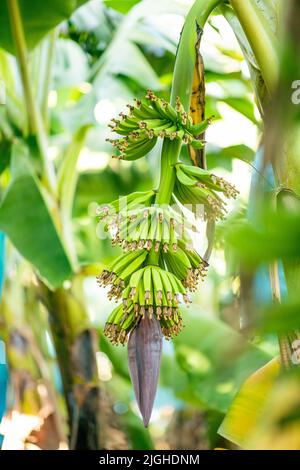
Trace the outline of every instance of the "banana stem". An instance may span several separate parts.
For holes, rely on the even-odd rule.
[[[177,52],[174,70],[171,97],[171,104],[175,106],[176,97],[179,96],[185,109],[189,109],[191,96],[193,76],[196,57],[196,53],[195,46],[197,42],[197,28],[203,28],[208,18],[214,9],[225,0],[196,0],[189,12],[186,18],[183,28]]]
[[[49,35],[47,39],[47,46],[46,55],[47,53],[46,67],[43,85],[42,89],[41,108],[41,112],[45,127],[47,130],[49,125],[48,120],[48,98],[51,81],[51,71],[52,67],[55,48],[55,43],[57,36],[57,30],[53,29]]]
[[[271,29],[267,20],[257,6],[255,0],[229,0],[239,20],[253,51],[261,71],[265,83],[269,93],[271,93],[278,80],[278,73],[279,69],[276,37]]]
[[[190,103],[196,56],[195,46],[197,42],[197,28],[203,28],[210,14],[223,0],[196,0],[189,12],[186,18],[178,47],[174,70],[171,94],[171,104],[175,106],[177,96],[179,96],[185,109],[189,109]],[[161,205],[170,203],[171,198],[175,181],[175,172],[174,165],[178,160],[181,148],[181,140],[177,139],[173,141],[165,139],[163,144],[161,156],[161,171],[158,192],[156,199],[156,203]]]
[[[177,139],[170,141],[166,138],[163,143],[161,158],[161,171],[159,188],[158,193],[156,199],[156,204],[162,205],[165,204],[169,204],[171,199],[172,194],[175,181],[175,171],[174,164],[177,162],[181,147],[181,140]]]
[[[196,57],[196,51],[195,47],[198,38],[197,33],[197,28],[203,28],[210,14],[223,0],[196,0],[189,12],[186,18],[179,43],[175,62],[172,86],[171,95],[171,104],[175,106],[178,95],[185,109],[189,109],[191,97],[192,87]],[[173,142],[168,139],[164,139],[161,156],[161,169],[159,186],[155,204],[161,205],[170,203],[175,182],[175,170],[174,166],[178,160],[182,144],[180,139],[175,139]],[[154,264],[158,264],[159,254],[152,252],[149,259]]]
[[[55,175],[54,170],[47,157],[47,139],[40,111],[37,106],[34,96],[28,68],[27,57],[27,50],[25,37],[18,0],[7,0],[7,4],[10,18],[12,34],[14,38],[18,62],[19,66],[23,89],[27,112],[29,128],[31,133],[36,136],[39,149],[43,165],[45,182],[50,190],[55,194]]]
[[[87,133],[90,128],[90,125],[84,125],[77,130],[65,155],[60,172],[58,180],[58,188],[60,200],[60,210],[62,226],[62,231],[65,249],[68,254],[71,261],[74,271],[76,271],[78,267],[78,261],[74,241],[72,219],[72,213],[77,182],[78,180],[78,172],[76,169],[78,159],[86,138]]]

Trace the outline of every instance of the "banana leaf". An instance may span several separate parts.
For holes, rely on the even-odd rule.
[[[280,364],[278,358],[274,359],[251,375],[242,386],[231,405],[228,412],[219,429],[218,433],[235,444],[243,448],[247,447],[247,443],[249,436],[254,429],[261,417],[261,413],[266,403],[269,394],[280,371]]]
[[[50,2],[43,2],[39,0],[16,0],[19,5],[27,46],[29,50],[35,47],[49,31],[63,21],[70,17],[73,11],[77,9],[81,5],[87,0],[53,0]],[[10,21],[10,17],[8,9],[8,2],[5,0],[0,3],[0,46],[9,52],[14,54],[15,50],[14,45],[14,41],[11,30]]]
[[[48,285],[55,288],[61,286],[63,281],[71,276],[72,268],[42,192],[39,184],[32,171],[28,162],[28,148],[22,143],[18,142],[14,146],[12,152],[12,179],[5,193],[0,206],[0,228],[7,236],[24,258],[30,261]]]

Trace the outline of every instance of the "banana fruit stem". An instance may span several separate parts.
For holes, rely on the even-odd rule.
[[[158,193],[156,199],[156,204],[162,205],[170,203],[171,198],[175,181],[175,171],[174,164],[177,162],[181,147],[181,140],[177,139],[173,141],[169,141],[165,138],[162,149],[161,164],[161,171],[159,187]]]
[[[216,6],[223,2],[223,0],[196,0],[193,6],[190,10],[186,18],[178,47],[175,64],[171,94],[171,103],[174,107],[176,103],[176,98],[180,97],[181,102],[185,109],[189,109],[190,103],[195,63],[196,59],[197,27],[203,28],[209,16]],[[161,174],[156,203],[161,205],[170,203],[175,181],[175,172],[174,165],[178,160],[181,148],[181,141],[179,138],[172,141],[165,139],[163,144],[161,156]]]

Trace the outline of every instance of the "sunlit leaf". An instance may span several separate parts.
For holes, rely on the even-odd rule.
[[[273,359],[260,369],[253,373],[245,382],[242,386],[231,404],[228,412],[218,431],[222,436],[243,448],[246,444],[248,438],[261,416],[261,413],[270,392],[279,373],[280,367],[279,359]]]
[[[116,10],[119,12],[124,14],[128,12],[132,7],[138,3],[139,3],[140,0],[104,0],[104,2],[106,5],[106,6]]]
[[[246,449],[257,450],[300,450],[300,417],[299,374],[297,372],[284,375],[276,382],[270,392],[257,424],[248,438],[246,444]]]
[[[222,147],[207,146],[207,164],[208,168],[223,167],[230,171],[232,168],[232,162],[235,158],[246,162],[250,162],[253,160],[254,152],[251,148],[244,144]]]
[[[53,287],[57,287],[61,285],[65,279],[70,277],[72,270],[68,259],[39,186],[38,182],[30,170],[27,162],[28,154],[26,147],[18,143],[13,147],[12,161],[13,175],[12,180],[4,195],[0,208],[0,227],[8,236],[12,242],[22,255],[33,264],[43,279]]]
[[[53,68],[53,74],[52,78],[53,82],[53,86],[55,89],[63,87],[68,87],[76,85],[87,80],[89,72],[88,61],[87,56],[75,42],[67,39],[60,39],[56,41],[55,48],[55,60]]]
[[[237,111],[242,114],[255,124],[257,124],[257,120],[254,113],[254,106],[252,102],[245,98],[231,97],[227,97],[229,98],[223,98],[222,101]]]
[[[160,89],[161,85],[155,72],[141,51],[133,42],[128,41],[118,44],[118,56],[112,57],[110,59],[110,68],[109,72],[116,75],[121,74],[130,77],[145,88]],[[100,85],[99,79],[96,79],[94,83],[96,87]]]
[[[50,2],[43,2],[39,0],[19,0],[20,10],[26,38],[27,45],[29,49],[33,48],[47,33],[57,25],[69,17],[76,8],[83,4],[87,0],[53,0]],[[11,30],[8,9],[6,0],[5,1],[0,2],[0,46],[10,52],[14,53],[14,41]]]
[[[201,314],[193,304],[192,312],[185,321],[185,327],[174,343],[177,365],[172,358],[164,357],[162,363],[161,379],[163,384],[174,389],[176,396],[192,404],[204,406],[222,412],[226,412],[235,394],[242,383],[249,375],[264,364],[270,359],[270,355],[248,342],[237,332],[220,320]]]

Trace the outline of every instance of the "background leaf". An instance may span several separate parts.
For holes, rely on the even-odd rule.
[[[192,313],[185,322],[186,326],[174,342],[175,354],[179,368],[172,364],[168,357],[164,357],[161,375],[162,383],[175,389],[176,396],[193,404],[201,405],[225,413],[240,385],[250,374],[263,365],[270,359],[270,355],[259,348],[249,343],[237,332],[220,320],[200,314],[193,305]]]
[[[25,258],[31,262],[48,284],[55,288],[60,286],[64,280],[70,277],[72,272],[70,264],[44,199],[37,182],[30,170],[26,161],[27,155],[27,148],[19,143],[14,145],[12,156],[12,163],[14,167],[15,173],[2,201],[0,208],[0,227],[8,236],[17,249]],[[17,171],[20,167],[22,171]]]
[[[112,8],[119,12],[124,14],[128,12],[132,7],[138,3],[139,3],[140,0],[105,0],[104,3],[105,3],[107,7]]]
[[[279,374],[280,366],[278,359],[276,358],[250,376],[242,386],[230,407],[230,408],[218,431],[222,436],[239,446],[244,447],[248,437],[255,427],[258,421],[271,389],[274,385],[275,380]]]
[[[53,0],[50,2],[42,2],[39,0],[19,0],[20,9],[28,48],[31,49],[52,29],[71,15],[73,11],[87,1],[85,0]],[[14,53],[14,41],[11,32],[9,15],[6,1],[2,1],[0,4],[0,46],[12,53]]]

